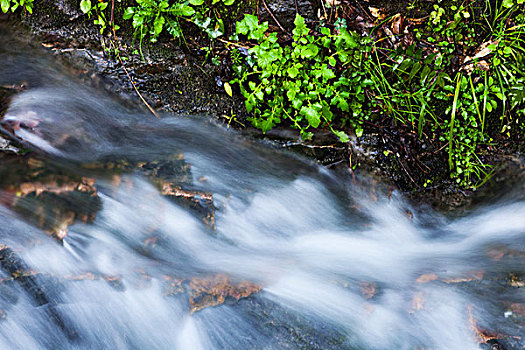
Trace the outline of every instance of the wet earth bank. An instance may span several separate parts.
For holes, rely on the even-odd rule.
[[[416,136],[406,132],[403,136],[392,133],[370,133],[360,139],[353,136],[349,144],[341,144],[329,133],[319,132],[312,142],[307,143],[300,141],[297,131],[283,127],[278,128],[265,135],[248,125],[243,101],[239,93],[230,97],[225,93],[223,85],[231,76],[226,50],[216,50],[222,61],[220,67],[211,63],[203,49],[207,42],[200,37],[188,34],[186,47],[166,38],[154,46],[143,43],[144,61],[140,55],[130,53],[135,49],[129,39],[133,35],[129,23],[119,22],[122,10],[129,2],[118,3],[115,17],[121,28],[118,40],[121,44],[122,55],[130,59],[120,62],[105,53],[103,47],[109,45],[109,38],[101,36],[92,22],[82,15],[75,2],[66,0],[48,1],[36,0],[34,15],[24,15],[23,20],[37,35],[32,44],[36,46],[41,45],[55,57],[71,67],[75,74],[83,78],[85,83],[118,96],[130,106],[147,110],[134,91],[129,78],[122,66],[126,67],[141,94],[155,110],[187,115],[202,114],[215,117],[217,123],[242,129],[245,134],[264,140],[273,147],[286,148],[307,156],[329,167],[349,171],[355,175],[371,174],[405,192],[417,202],[424,202],[441,209],[452,210],[469,205],[476,197],[485,195],[459,189],[447,177],[447,158],[435,155],[435,150],[416,141]],[[496,168],[493,184],[494,189],[498,178],[521,176],[523,161],[519,146],[513,145],[502,146],[500,153],[496,152],[491,162],[502,165]],[[296,11],[314,21],[319,9],[309,1],[297,1],[289,1],[267,2],[273,14],[285,28],[289,28]],[[404,11],[411,1],[401,1],[394,4],[388,1],[370,1],[365,5],[384,9],[392,13]],[[422,17],[427,14],[433,2],[426,1],[411,7],[409,16]],[[262,5],[260,17],[276,25]],[[410,154],[428,154],[416,162],[410,159]],[[396,146],[408,149],[408,155],[394,151]],[[425,178],[435,179],[428,187],[421,186]],[[385,156],[384,152],[393,152],[391,156]]]

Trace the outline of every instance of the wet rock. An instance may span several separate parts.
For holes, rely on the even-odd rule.
[[[11,141],[1,136],[0,137],[0,152],[3,152],[16,154],[20,152],[20,149],[14,146],[13,146]]]
[[[3,165],[0,169],[0,187],[3,191],[0,203],[9,207],[21,214],[31,222],[59,241],[63,240],[67,235],[68,227],[79,221],[92,223],[101,207],[101,201],[98,195],[93,179],[65,173],[63,169],[58,169],[50,166],[46,160],[29,155],[24,157],[8,156],[0,157]]]
[[[197,277],[190,279],[188,288],[190,308],[191,313],[201,310],[207,307],[211,307],[223,304],[226,300],[230,298],[238,301],[239,299],[244,298],[261,291],[262,287],[254,283],[247,281],[235,282],[229,277],[222,274],[210,276],[203,278]]]
[[[76,332],[67,321],[56,308],[57,296],[53,295],[50,291],[45,288],[45,284],[38,274],[30,269],[25,264],[12,249],[0,243],[0,265],[1,269],[8,273],[13,279],[31,299],[35,306],[40,307],[47,313],[49,320],[55,324],[60,329],[61,329],[70,340],[76,339]]]
[[[50,28],[64,25],[77,19],[82,15],[78,6],[79,2],[74,0],[35,0],[33,4],[33,14],[31,14],[29,20],[38,18],[40,25],[44,28]]]
[[[188,299],[191,314],[206,308],[217,306],[229,301],[238,301],[241,299],[246,298],[261,291],[262,287],[250,281],[237,281],[226,275],[220,274],[201,277],[180,278],[175,276],[164,276],[165,283],[163,295],[169,296],[185,295]]]
[[[215,209],[213,201],[213,194],[199,191],[191,191],[182,189],[182,188],[171,183],[161,182],[161,191],[162,195],[169,197],[194,212],[208,228],[215,232],[216,228],[215,221]]]

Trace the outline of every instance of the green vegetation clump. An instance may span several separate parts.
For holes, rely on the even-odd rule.
[[[513,134],[523,133],[525,117],[525,64],[523,60],[525,31],[523,0],[503,0],[495,9],[489,3],[441,7],[436,4],[426,25],[420,25],[415,31],[416,40],[408,46],[389,47],[381,45],[384,38],[374,39],[373,35],[361,35],[349,29],[343,19],[333,23],[322,23],[314,28],[308,28],[300,15],[296,17],[291,43],[279,41],[276,33],[267,33],[268,23],[259,24],[255,16],[248,15],[237,24],[236,34],[256,43],[248,52],[249,56],[243,60],[238,53],[233,53],[236,76],[232,83],[238,83],[253,125],[266,132],[276,125],[285,122],[299,129],[303,138],[311,138],[315,129],[326,128],[332,131],[344,142],[349,139],[345,131],[350,125],[358,137],[362,135],[364,123],[391,119],[396,124],[409,126],[421,137],[444,143],[442,148],[447,150],[451,175],[461,187],[476,187],[486,179],[491,169],[480,158],[480,150],[492,144],[494,139],[502,134],[510,138]]]
[[[195,24],[212,39],[216,39],[225,33],[225,27],[223,17],[231,18],[232,15],[237,13],[250,2],[235,0],[191,0],[185,1],[177,0],[173,1],[163,0],[136,0],[137,6],[127,8],[124,14],[124,19],[132,19],[132,24],[141,39],[149,34],[150,42],[156,42],[160,34],[165,29],[175,38],[184,38],[181,23],[188,22]]]
[[[378,17],[374,24],[359,32],[352,30],[345,19],[329,20],[327,16],[309,26],[303,17],[296,15],[293,33],[272,33],[268,22],[260,23],[257,15],[249,14],[235,22],[253,1],[227,0],[136,0],[136,5],[126,8],[123,19],[130,20],[141,44],[144,37],[155,43],[165,30],[174,38],[184,40],[185,23],[197,28],[212,41],[219,40],[227,44],[233,63],[234,79],[224,85],[227,93],[232,96],[232,85],[240,88],[251,123],[265,132],[280,124],[291,125],[299,130],[303,139],[311,139],[319,128],[331,130],[341,142],[348,142],[350,131],[360,138],[372,125],[406,127],[440,151],[447,152],[451,177],[462,187],[475,188],[487,179],[492,169],[483,158],[483,151],[502,138],[522,137],[525,127],[525,31],[524,0],[478,1],[463,2],[450,0],[445,7],[439,0],[426,20],[411,24],[411,38],[395,44],[388,44],[390,34],[380,34],[386,23],[394,25],[401,15]],[[102,33],[107,28],[118,29],[105,12],[111,0],[81,0],[80,7],[83,12],[93,16]],[[23,6],[29,11],[33,0],[0,0],[3,12]],[[234,22],[236,31],[229,41],[223,39],[232,30]],[[405,35],[398,30],[397,36]]]
[[[119,29],[119,26],[111,22],[110,15],[106,15],[106,9],[109,5],[109,1],[98,1],[94,0],[92,4],[91,0],[80,0],[80,7],[81,11],[91,17],[96,17],[93,21],[94,24],[100,27],[100,33],[103,34],[106,29],[109,28],[117,30]]]
[[[32,13],[33,5],[34,0],[0,0],[0,9],[1,7],[3,13],[6,13],[10,11],[14,13],[17,9],[21,8],[25,11]]]
[[[371,53],[370,39],[346,30],[344,21],[339,21],[333,30],[327,27],[319,27],[320,35],[313,36],[303,17],[296,15],[292,45],[282,45],[278,43],[277,33],[266,34],[268,23],[259,24],[256,16],[246,15],[244,19],[237,23],[237,35],[246,35],[248,39],[255,40],[259,43],[247,52],[255,58],[245,65],[237,59],[234,67],[237,77],[232,83],[238,83],[245,99],[247,111],[252,114],[250,121],[265,132],[285,120],[300,130],[303,138],[312,138],[312,130],[322,125],[328,127],[344,142],[348,141],[348,136],[339,129],[348,120],[334,121],[334,110],[344,113],[352,111],[356,118],[348,119],[355,128],[358,124],[354,123],[367,112],[362,109],[365,98],[363,90],[374,84],[366,74],[368,63],[366,56]]]

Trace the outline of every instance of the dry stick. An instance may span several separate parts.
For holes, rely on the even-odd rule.
[[[284,29],[280,23],[273,14],[267,5],[265,0],[261,0],[268,13],[269,13],[272,18],[276,23],[282,31],[290,35],[290,33]]]
[[[298,4],[297,0],[295,0],[296,16],[298,13]]]
[[[158,114],[147,102],[141,94],[137,88],[128,71],[124,65],[124,64],[120,56],[120,53],[117,53],[117,57],[119,60],[122,66],[135,91],[142,101],[150,111],[156,118],[160,119],[159,115]]]
[[[114,35],[115,33],[114,27],[115,29],[114,22],[114,6],[115,0],[112,0],[111,15],[111,23],[113,30]]]
[[[324,6],[324,1],[321,1],[321,5],[322,5],[325,17],[325,18],[329,18],[328,17],[325,5]]]
[[[250,48],[249,46],[245,46],[237,43],[228,41],[220,38],[216,38],[216,40],[220,41],[226,44],[226,45],[230,45],[241,48],[249,50]]]
[[[132,85],[135,91],[141,100],[149,110],[156,118],[160,119],[159,115],[158,114],[147,102],[139,91],[130,75],[123,62],[120,56],[120,50],[116,50],[116,54],[119,61],[128,78]],[[113,39],[116,40],[116,34],[114,22],[114,4],[115,0],[112,0],[111,18],[111,22],[113,34]]]

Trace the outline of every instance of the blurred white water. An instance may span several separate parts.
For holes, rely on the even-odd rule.
[[[488,285],[481,288],[482,294],[470,295],[468,289],[441,281],[448,278],[468,276],[470,271],[483,270],[486,276],[506,268],[505,262],[491,262],[486,252],[491,246],[502,245],[523,249],[525,221],[525,205],[521,203],[501,205],[450,222],[442,218],[438,228],[423,228],[416,217],[412,220],[405,215],[406,204],[398,199],[381,199],[374,203],[358,192],[348,190],[347,197],[363,196],[360,201],[368,219],[356,227],[340,224],[340,216],[353,215],[333,202],[328,190],[318,180],[302,176],[288,183],[275,180],[266,183],[264,178],[249,199],[236,197],[234,192],[218,200],[217,233],[214,237],[195,217],[163,197],[145,180],[129,175],[117,189],[108,183],[100,183],[103,208],[93,224],[76,224],[66,239],[67,249],[44,237],[43,233],[22,223],[9,212],[3,209],[0,221],[8,224],[2,231],[1,241],[18,250],[26,263],[35,270],[55,276],[80,275],[88,271],[105,275],[121,276],[125,291],[115,289],[103,280],[88,280],[64,284],[58,309],[69,317],[81,337],[78,347],[185,349],[246,348],[287,348],[412,349],[418,346],[439,349],[478,349],[476,339],[470,325],[468,307],[475,307],[477,323],[504,316],[486,312],[487,306],[499,302],[501,296]],[[264,289],[250,300],[206,309],[190,316],[186,299],[164,296],[161,275],[196,275],[221,273],[259,283]],[[34,347],[68,347],[72,345],[27,301],[19,300],[16,304],[10,305],[0,331],[0,339],[7,348]],[[314,333],[315,342],[304,344],[288,334],[288,339],[280,332],[272,333],[272,322],[280,320],[301,337],[301,332]],[[151,226],[162,240],[146,257],[139,249],[148,237]],[[141,286],[139,271],[145,271],[154,278],[146,287]],[[376,289],[370,300],[361,289],[372,283]],[[437,276],[427,283],[416,282],[424,274]],[[23,243],[33,239],[44,240],[38,245]],[[271,317],[264,313],[269,304],[273,310]],[[501,330],[512,329],[512,325],[500,324]]]

